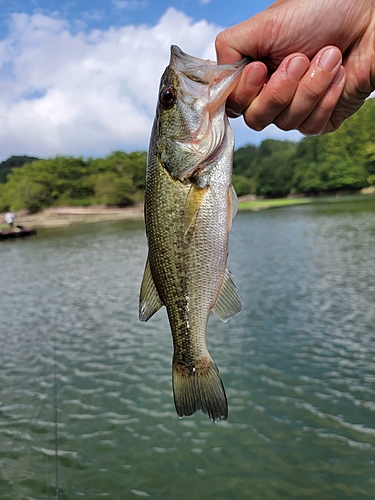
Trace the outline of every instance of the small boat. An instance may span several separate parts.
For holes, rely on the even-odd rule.
[[[5,231],[0,232],[0,240],[4,239],[8,239],[25,237],[34,235],[38,232],[34,229],[26,229],[22,228],[24,229]]]

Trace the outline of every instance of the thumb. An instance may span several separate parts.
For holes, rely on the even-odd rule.
[[[215,41],[215,45],[218,64],[231,64],[236,62],[244,56],[248,56],[253,60],[260,60],[269,54],[273,46],[273,28],[275,23],[272,15],[265,16],[263,12],[249,19],[231,27],[218,34]]]

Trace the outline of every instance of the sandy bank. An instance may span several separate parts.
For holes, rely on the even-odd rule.
[[[27,228],[50,227],[59,227],[68,226],[75,223],[92,223],[106,221],[139,220],[143,220],[143,204],[138,204],[133,206],[124,208],[108,208],[104,206],[74,207],[53,207],[45,209],[37,213],[31,215],[24,211],[15,212],[15,224],[21,225]],[[4,227],[4,214],[0,214],[1,225]]]
[[[24,211],[15,212],[15,224],[23,225],[27,228],[50,227],[59,227],[68,226],[75,223],[92,223],[106,221],[142,221],[144,214],[144,207],[142,202],[133,206],[124,208],[109,208],[104,205],[100,205],[84,207],[51,207],[31,215]],[[244,210],[256,211],[269,208],[299,204],[310,203],[314,200],[304,197],[273,199],[260,199],[254,195],[239,196],[239,211]],[[361,189],[361,194],[375,194],[375,186]],[[4,219],[4,214],[0,214],[0,226],[5,229],[7,226]]]

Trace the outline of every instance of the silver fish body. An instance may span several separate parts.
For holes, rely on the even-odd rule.
[[[188,416],[200,409],[214,421],[227,420],[228,408],[225,391],[216,366],[207,350],[206,333],[209,314],[212,309],[224,322],[241,311],[241,302],[236,288],[226,267],[228,251],[228,240],[232,219],[236,209],[236,199],[231,183],[234,138],[225,111],[225,101],[237,82],[245,62],[222,66],[187,55],[176,46],[172,46],[170,63],[161,79],[158,104],[149,147],[145,200],[145,220],[149,251],[140,294],[140,320],[147,321],[162,305],[166,307],[173,338],[174,348],[172,377],[175,406],[179,416]]]

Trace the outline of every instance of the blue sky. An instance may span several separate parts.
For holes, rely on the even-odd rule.
[[[169,59],[169,46],[175,44],[194,56],[215,59],[214,40],[217,33],[227,27],[251,16],[270,5],[272,1],[175,0],[72,0],[66,1],[48,0],[0,0],[0,161],[12,155],[32,155],[46,158],[58,154],[80,156],[103,156],[116,149],[130,151],[147,149],[150,130],[153,119],[160,76]],[[236,148],[248,143],[257,144],[268,137],[299,139],[298,132],[284,133],[271,126],[259,134],[245,127],[241,118],[232,121],[236,139]]]
[[[1,16],[2,20],[14,12],[24,12],[30,15],[37,12],[49,15],[56,15],[77,23],[87,29],[107,29],[112,26],[120,26],[128,24],[156,24],[169,7],[173,7],[197,21],[203,19],[224,27],[237,23],[244,19],[269,6],[273,2],[266,0],[251,1],[247,0],[228,1],[224,0],[127,0],[71,0],[67,1],[51,0],[2,0],[0,7]]]

